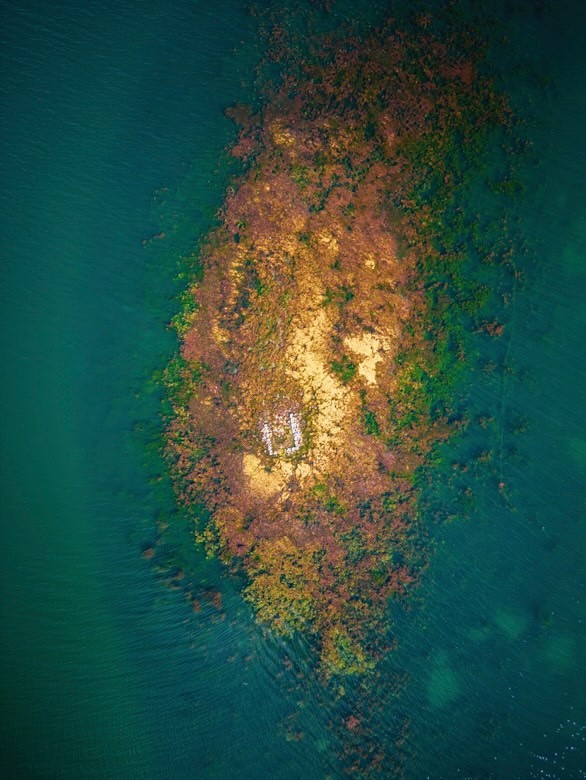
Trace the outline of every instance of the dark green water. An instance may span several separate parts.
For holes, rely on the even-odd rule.
[[[169,488],[143,444],[157,421],[158,399],[146,390],[151,372],[165,364],[175,344],[166,326],[175,309],[177,253],[187,250],[212,221],[226,182],[227,164],[221,153],[234,131],[221,112],[226,105],[250,95],[251,68],[257,58],[254,22],[237,0],[151,2],[23,2],[2,3],[1,230],[0,302],[2,322],[1,447],[1,775],[8,778],[288,778],[340,776],[338,728],[345,701],[329,704],[312,676],[302,647],[265,639],[238,596],[238,585],[193,550],[172,511]],[[410,610],[393,610],[399,649],[387,660],[384,673],[405,678],[398,694],[378,690],[380,710],[372,719],[380,743],[391,746],[399,721],[410,718],[408,737],[400,755],[407,778],[497,777],[584,777],[586,770],[584,563],[583,485],[586,456],[583,361],[586,227],[584,213],[586,193],[584,8],[567,0],[540,14],[530,2],[507,21],[517,61],[537,59],[552,79],[548,89],[524,86],[521,95],[544,119],[534,138],[539,164],[527,173],[533,196],[511,208],[533,251],[519,261],[527,283],[519,285],[497,363],[509,369],[470,378],[470,415],[491,414],[496,420],[489,432],[472,429],[452,457],[467,457],[488,442],[508,492],[500,496],[492,475],[465,477],[475,496],[469,519],[431,526],[438,548]],[[158,555],[185,566],[199,589],[220,588],[224,598],[223,615],[205,601],[197,614],[139,554],[162,515],[172,518],[171,542]],[[173,240],[143,248],[141,241],[159,230],[157,213]],[[528,421],[524,434],[512,432],[521,416]]]

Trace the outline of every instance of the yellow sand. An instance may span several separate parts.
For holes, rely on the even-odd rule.
[[[347,337],[344,341],[345,346],[351,351],[357,355],[363,358],[358,365],[358,373],[371,385],[377,385],[376,370],[377,364],[384,359],[384,353],[390,349],[391,343],[388,338],[371,333],[363,333],[358,336]]]

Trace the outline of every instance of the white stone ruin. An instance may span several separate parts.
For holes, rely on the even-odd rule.
[[[269,455],[273,456],[281,452],[283,452],[288,455],[292,454],[299,450],[302,445],[303,439],[298,415],[292,412],[277,415],[270,423],[267,419],[263,422],[261,430],[261,436]]]

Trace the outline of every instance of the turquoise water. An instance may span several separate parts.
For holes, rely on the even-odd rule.
[[[193,550],[155,453],[159,397],[148,388],[151,374],[164,365],[175,345],[167,325],[176,308],[178,254],[187,252],[214,218],[230,168],[223,150],[234,134],[221,109],[252,94],[252,68],[258,57],[255,23],[240,2],[28,2],[2,3],[1,231],[2,435],[0,762],[2,777],[286,778],[340,776],[347,740],[342,719],[358,708],[370,719],[371,738],[403,766],[406,777],[583,777],[586,766],[584,575],[583,479],[586,453],[583,386],[585,199],[586,64],[583,45],[584,9],[567,1],[545,11],[530,3],[503,19],[514,42],[514,60],[538,61],[552,83],[520,94],[543,119],[533,133],[538,164],[528,172],[531,197],[510,207],[532,251],[519,261],[524,271],[491,376],[480,369],[493,347],[486,345],[470,381],[467,404],[472,418],[489,414],[496,419],[487,432],[475,426],[449,457],[471,459],[478,448],[492,447],[495,471],[471,470],[457,487],[474,490],[468,519],[429,523],[436,550],[411,608],[393,607],[398,650],[386,660],[376,696],[349,685],[345,696],[320,689],[302,644],[283,645],[256,627],[238,593],[239,583]],[[157,541],[156,522],[171,523],[151,565],[140,552]],[[162,229],[168,237],[144,247],[142,242]],[[215,588],[224,596],[221,610],[211,603]],[[408,718],[407,736],[399,749],[395,743]],[[184,591],[202,603],[195,613]]]

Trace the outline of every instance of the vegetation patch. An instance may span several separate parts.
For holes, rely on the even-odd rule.
[[[272,86],[261,113],[236,107],[229,113],[241,126],[234,154],[247,162],[245,173],[228,189],[220,225],[209,235],[200,255],[205,271],[185,292],[176,322],[182,349],[165,374],[171,411],[167,431],[168,453],[179,498],[187,507],[206,505],[206,513],[198,512],[197,538],[226,561],[238,560],[249,581],[244,592],[260,619],[280,634],[299,630],[316,641],[324,675],[364,673],[372,669],[382,648],[388,598],[402,596],[417,578],[423,560],[418,525],[417,474],[433,455],[434,447],[460,427],[451,404],[452,390],[466,355],[467,334],[479,328],[493,338],[502,335],[502,325],[482,317],[491,290],[466,278],[464,245],[474,227],[467,222],[459,204],[470,174],[481,164],[481,149],[511,121],[507,105],[478,67],[483,48],[471,31],[435,35],[426,23],[407,35],[389,22],[367,37],[325,38],[312,53],[297,53],[276,30],[269,58],[285,66],[280,82]]]

